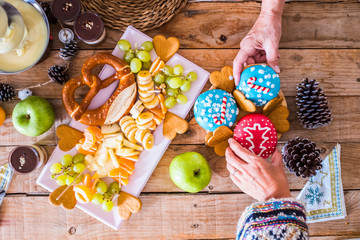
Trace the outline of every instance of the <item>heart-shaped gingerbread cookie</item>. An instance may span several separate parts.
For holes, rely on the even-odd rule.
[[[49,195],[49,202],[54,205],[57,206],[63,205],[62,206],[63,208],[69,210],[74,208],[77,202],[74,191],[72,185],[63,195],[62,192],[69,186],[65,185],[59,187],[55,190]],[[60,194],[62,194],[62,196],[58,199],[57,199]]]
[[[125,192],[121,191],[118,197],[118,203],[117,203],[119,215],[121,219],[125,220],[129,219],[132,214],[133,213],[137,213],[141,210],[142,206],[142,204],[141,200]]]
[[[263,108],[262,112],[265,116],[266,115],[270,113],[274,110],[281,104],[284,99],[280,97],[276,97],[278,98],[275,98],[269,101]]]
[[[256,107],[254,103],[246,98],[243,93],[238,90],[234,90],[236,91],[233,91],[233,95],[239,107],[244,111],[249,112],[251,113],[256,111]]]
[[[61,125],[57,128],[56,133],[57,137],[58,135],[59,140],[58,145],[61,150],[66,152],[67,151],[71,150],[79,141],[80,139],[84,138],[84,134],[80,131],[66,125]]]
[[[216,145],[214,148],[215,153],[219,156],[225,156],[226,148],[230,146],[229,145],[228,140],[226,140]]]
[[[175,138],[177,134],[181,134],[185,133],[188,129],[189,125],[187,121],[174,114],[170,112],[167,112],[165,116],[165,117],[163,125],[163,136],[168,139],[171,140]]]
[[[214,131],[212,137],[208,139],[207,145],[211,147],[214,147],[224,141],[226,141],[233,136],[233,131],[226,126],[220,126]]]
[[[271,121],[274,125],[275,128],[278,133],[284,133],[288,131],[289,131],[290,125],[288,120],[287,119],[289,115],[289,111],[287,107],[283,106],[280,106],[274,110],[267,115],[267,116]]]
[[[174,37],[171,37],[167,39],[162,35],[158,35],[153,38],[153,42],[154,48],[158,56],[165,62],[166,62],[176,53],[180,46],[180,43],[178,39]]]
[[[225,66],[221,69],[221,73],[220,71],[215,71],[211,73],[210,77],[210,81],[212,85],[219,89],[221,89],[230,93],[231,93],[234,91],[235,87],[234,79],[233,78],[233,70],[231,66]]]

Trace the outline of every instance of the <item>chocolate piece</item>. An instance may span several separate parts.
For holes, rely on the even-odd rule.
[[[32,171],[38,166],[40,159],[40,157],[37,151],[33,148],[29,146],[19,146],[12,150],[12,151],[9,156],[9,163],[13,170],[19,173],[28,173]]]
[[[75,34],[82,40],[86,42],[90,42],[98,40],[103,34],[104,30],[104,24],[101,18],[97,14],[90,12],[84,12],[76,18],[74,25]]]
[[[66,23],[69,22],[73,22],[77,16],[78,16],[81,11],[81,5],[79,0],[54,0],[51,5],[51,10],[54,16],[59,20]]]

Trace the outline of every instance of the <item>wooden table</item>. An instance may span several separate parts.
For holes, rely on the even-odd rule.
[[[48,192],[34,183],[40,171],[27,175],[15,175],[0,211],[0,239],[7,239],[165,239],[181,238],[192,239],[234,239],[237,221],[243,209],[254,200],[240,192],[230,179],[224,163],[224,158],[216,156],[204,143],[204,132],[192,118],[188,133],[177,137],[167,151],[147,184],[140,197],[143,202],[143,208],[140,214],[136,214],[117,232],[79,210],[68,211],[50,205],[47,198]],[[280,46],[281,59],[280,61],[282,88],[289,105],[291,127],[290,131],[282,136],[278,149],[281,149],[285,141],[293,137],[300,136],[307,137],[316,142],[326,155],[338,142],[342,147],[341,159],[343,184],[348,217],[346,219],[313,224],[309,225],[311,236],[315,239],[346,239],[360,237],[360,170],[359,166],[360,144],[360,13],[360,3],[356,0],[337,1],[333,0],[323,1],[319,0],[305,1],[300,0],[286,2],[283,19],[283,34]],[[190,2],[184,10],[172,20],[160,28],[146,33],[152,36],[162,34],[179,38],[181,45],[180,54],[211,72],[225,65],[232,65],[232,61],[238,50],[239,43],[252,26],[260,11],[260,3],[253,1],[199,1]],[[54,132],[57,126],[70,123],[70,119],[63,108],[61,100],[61,86],[50,84],[34,90],[34,94],[48,98],[56,110],[57,118],[55,125],[50,131],[39,137],[25,137],[16,132],[11,123],[11,112],[17,101],[12,101],[1,105],[8,114],[5,124],[0,127],[0,164],[4,164],[11,149],[16,145],[37,143],[44,146],[50,154],[58,142]],[[332,125],[314,130],[304,130],[297,121],[295,102],[296,86],[305,76],[319,80],[328,98],[334,119]],[[187,151],[198,151],[208,159],[214,172],[211,182],[203,192],[196,194],[184,193],[172,183],[169,177],[168,169],[171,159],[178,154]],[[57,37],[60,26],[52,27],[52,33],[54,37],[53,48],[49,57],[46,61],[21,74],[0,76],[0,81],[10,83],[20,88],[47,81],[47,70],[51,65],[64,63],[58,56],[58,49],[63,46]],[[79,75],[81,66],[87,57],[99,52],[111,52],[122,33],[108,28],[106,40],[99,46],[80,44],[81,50],[72,63],[71,76]],[[288,174],[293,196],[297,195],[307,181]],[[76,95],[81,98],[87,90],[83,89]]]

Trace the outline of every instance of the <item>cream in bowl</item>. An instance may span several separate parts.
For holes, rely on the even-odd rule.
[[[39,4],[32,0],[25,1],[19,0],[0,0],[0,73],[16,73],[24,70],[34,65],[42,56],[46,49],[49,39],[49,25],[45,15]]]

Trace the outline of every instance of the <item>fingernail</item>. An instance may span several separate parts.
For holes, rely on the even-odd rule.
[[[278,73],[280,73],[280,69],[278,65],[277,64],[274,68],[274,71]]]

